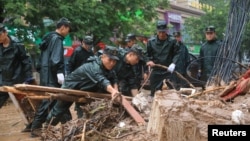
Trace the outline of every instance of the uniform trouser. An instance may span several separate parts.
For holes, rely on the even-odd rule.
[[[45,122],[46,118],[48,115],[48,114],[53,107],[56,103],[56,100],[51,101],[47,100],[43,100],[40,105],[36,113],[33,122],[32,120],[32,124],[31,128],[32,130],[40,128],[42,128],[42,124]],[[72,119],[71,114],[69,110],[67,110],[60,119],[61,123],[65,123],[70,120]]]
[[[3,106],[9,97],[9,94],[6,92],[0,92],[0,108]]]
[[[65,112],[69,111],[70,106],[74,103],[72,102],[57,100],[56,104],[54,106],[49,113],[46,119],[46,123],[49,123],[54,126],[60,122],[61,118],[64,114]]]
[[[162,90],[163,82],[164,79],[168,79],[171,78],[171,73],[167,72],[168,71],[157,70],[153,70],[150,76],[150,84],[151,96],[155,96],[154,95],[157,90]]]
[[[120,80],[119,83],[119,91],[124,95],[128,96],[132,96],[131,91],[131,89],[127,81],[125,80]]]
[[[83,116],[83,111],[81,107],[83,104],[84,103],[80,103],[76,102],[75,104],[75,108],[74,109],[77,113],[77,117],[80,118],[84,117]]]
[[[181,87],[188,87],[188,85],[185,80],[184,80],[180,78],[174,73],[173,73],[171,78],[171,82],[173,82],[174,87],[176,90],[180,90]],[[180,74],[185,78],[187,77],[183,74]]]

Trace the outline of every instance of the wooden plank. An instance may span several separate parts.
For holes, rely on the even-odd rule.
[[[37,91],[37,92],[27,90],[23,91],[24,90],[18,90],[11,86],[2,86],[1,88],[0,86],[0,91],[5,92],[10,92],[15,94],[30,95],[45,95],[45,92],[41,92]]]
[[[32,85],[24,84],[17,84],[13,86],[15,87],[15,88],[19,90],[23,90],[38,91],[46,92],[57,93],[61,93],[71,95],[82,96],[86,96],[86,98],[94,97],[99,98],[106,98],[111,99],[111,95],[107,93],[101,93],[91,92],[79,90],[67,89],[51,87],[43,86]],[[133,97],[129,97],[125,96],[126,99],[131,100],[132,98]]]
[[[133,119],[135,120],[138,125],[145,125],[146,122],[145,121],[141,116],[134,108],[130,103],[129,100],[128,102],[124,96],[122,96],[122,105]]]

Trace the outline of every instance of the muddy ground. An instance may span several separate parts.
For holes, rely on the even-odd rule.
[[[234,124],[231,119],[231,115],[234,110],[241,110],[244,114],[244,124],[250,124],[250,112],[249,114],[250,106],[250,95],[249,93],[245,95],[236,97],[232,102],[225,103],[221,103],[218,101],[216,101],[216,93],[207,94],[200,96],[201,101],[194,101],[197,99],[190,99],[189,104],[196,109],[200,111],[197,115],[197,119],[203,120],[201,125],[208,124],[219,124],[218,121],[221,121],[224,125],[224,123],[229,124]],[[0,109],[0,141],[38,141],[42,139],[38,138],[30,138],[30,133],[22,133],[20,132],[25,126],[20,115],[16,110],[12,102],[8,100],[8,103],[4,107]],[[123,119],[126,129],[131,129],[131,131],[125,132],[128,134],[122,134],[125,136],[119,136],[119,138],[107,139],[104,138],[100,141],[112,140],[121,141],[153,141],[157,140],[157,136],[146,132],[147,124],[144,126],[138,126],[129,116],[125,119]],[[76,114],[72,107],[75,105],[72,105],[71,108],[72,115],[74,120],[76,120]],[[205,129],[201,130],[202,134],[206,137],[206,131],[207,131],[206,127],[202,127]],[[141,114],[148,123],[147,118],[145,114]],[[204,102],[204,100],[211,100],[211,102]],[[211,120],[211,114],[213,118],[218,120]],[[207,115],[202,116],[201,112]],[[57,126],[60,128],[60,125]],[[223,111],[223,113],[219,112]]]

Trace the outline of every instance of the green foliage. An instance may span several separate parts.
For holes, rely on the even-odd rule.
[[[154,1],[148,0],[138,0],[134,1],[120,0],[9,0],[4,2],[4,7],[5,13],[0,13],[6,18],[4,19],[9,19],[6,24],[10,26],[24,29],[28,28],[32,34],[33,33],[38,32],[33,36],[41,37],[48,31],[55,30],[55,22],[50,26],[45,26],[43,22],[43,18],[48,18],[53,21],[57,21],[60,17],[66,17],[72,22],[73,32],[69,35],[74,36],[83,36],[86,34],[93,34],[95,42],[102,40],[108,42],[110,37],[114,36],[114,30],[120,36],[127,33],[128,31],[132,31],[137,30],[135,24],[144,23],[140,25],[140,30],[148,29],[148,24],[145,23],[153,20],[152,19],[156,17],[155,7],[165,1],[161,0]],[[122,15],[128,16],[129,20],[124,20],[119,16]],[[20,32],[20,36],[26,36],[24,32]],[[29,42],[28,38],[24,40]],[[129,16],[125,14],[130,13]],[[25,24],[23,21],[24,18]]]

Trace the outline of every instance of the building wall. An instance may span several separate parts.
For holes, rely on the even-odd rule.
[[[186,18],[191,17],[195,17],[199,18],[200,16],[205,14],[205,12],[201,10],[202,6],[199,2],[199,0],[170,0],[170,8],[162,9],[157,9],[157,10],[159,14],[159,18],[162,19],[166,20],[168,22],[170,29],[169,27],[169,32],[170,34],[175,31],[179,31],[183,29],[183,25],[185,21]]]

